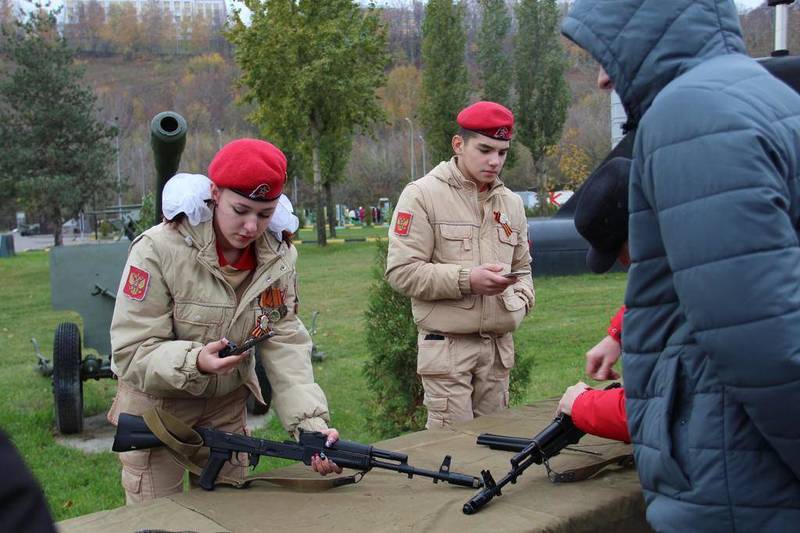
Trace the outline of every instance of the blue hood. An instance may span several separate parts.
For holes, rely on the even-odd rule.
[[[715,56],[734,53],[747,53],[741,34],[738,15],[732,0],[577,0],[562,24],[562,31],[565,36],[590,53],[604,68],[611,78],[629,116],[638,122],[659,92],[674,79],[698,64]]]

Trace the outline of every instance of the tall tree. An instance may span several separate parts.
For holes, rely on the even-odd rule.
[[[105,11],[103,5],[96,0],[91,0],[88,2],[77,3],[75,15],[71,27],[65,28],[66,36],[71,45],[75,46],[82,51],[87,52],[96,53],[102,51],[102,47],[108,48],[108,43],[104,43],[102,38],[103,30],[105,23]]]
[[[451,155],[451,138],[457,131],[456,117],[459,111],[467,105],[469,89],[467,71],[464,60],[466,41],[466,35],[464,27],[464,6],[451,0],[430,0],[426,6],[423,24],[423,41],[422,46],[423,70],[422,83],[423,89],[422,122],[426,132],[426,139],[429,153],[433,163],[449,159]]]
[[[173,21],[173,17],[167,2],[163,3],[156,0],[149,0],[140,7],[138,15],[141,27],[139,36],[141,40],[140,48],[153,55],[176,50],[177,30]]]
[[[354,0],[245,0],[245,4],[252,12],[250,24],[246,25],[238,18],[228,36],[236,46],[235,56],[242,69],[242,83],[246,86],[245,101],[255,103],[257,108],[250,116],[267,137],[278,139],[292,151],[298,149],[305,152],[312,162],[318,244],[326,244],[321,150],[325,137],[335,132],[352,136],[355,127],[365,126],[382,117],[383,113],[376,97],[376,89],[383,84],[385,67],[388,61],[385,32],[373,4],[364,10]]]
[[[324,185],[329,233],[332,238],[336,238],[336,224],[337,220],[334,201],[333,190],[334,185],[344,179],[346,166],[349,160],[353,144],[353,135],[346,132],[338,132],[334,131],[325,136],[321,145],[321,157],[323,164],[322,168],[325,178]]]
[[[479,0],[482,18],[480,30],[478,36],[478,64],[480,68],[480,77],[483,83],[482,92],[483,99],[500,103],[511,108],[510,91],[513,77],[509,55],[506,50],[506,44],[511,24],[511,19],[505,0]]]
[[[565,121],[570,100],[569,87],[564,75],[567,64],[558,29],[560,11],[556,0],[521,0],[516,8],[518,30],[515,40],[514,64],[516,89],[518,101],[515,108],[517,139],[529,149],[538,175],[539,189],[543,193],[548,186],[544,170],[544,161],[548,149],[558,141]]]
[[[142,26],[139,20],[135,5],[129,2],[111,3],[107,13],[107,21],[103,33],[104,39],[111,43],[114,50],[129,59],[142,49],[144,40],[142,36]]]
[[[14,6],[11,0],[0,0],[0,30],[9,31],[13,28],[16,17],[14,11]]]
[[[93,196],[99,198],[114,190],[115,180],[109,172],[114,153],[112,141],[116,130],[96,121],[95,98],[91,90],[81,85],[82,72],[74,63],[74,53],[57,31],[55,13],[37,10],[29,14],[25,21],[18,23],[18,31],[3,40],[3,51],[12,64],[12,69],[0,78],[0,136],[5,144],[0,154],[0,176],[14,176],[14,180],[3,184],[4,193],[15,192],[24,206],[43,214],[54,224],[54,245],[62,245],[61,227],[66,218],[75,217]]]

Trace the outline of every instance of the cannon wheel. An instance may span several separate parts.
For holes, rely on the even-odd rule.
[[[271,405],[272,391],[266,372],[261,362],[260,357],[256,357],[256,362],[255,369],[262,395],[266,403],[266,406],[260,404],[252,394],[248,397],[246,405],[248,413],[255,415],[262,415],[267,413]]]
[[[53,387],[56,423],[58,431],[63,434],[81,433],[83,423],[83,390],[81,378],[81,340],[78,326],[74,323],[65,322],[58,325],[55,332],[53,351]]]

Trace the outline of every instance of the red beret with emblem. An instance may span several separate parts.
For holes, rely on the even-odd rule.
[[[261,201],[273,200],[278,198],[286,181],[287,161],[283,152],[271,143],[256,139],[243,138],[233,141],[224,146],[214,157],[209,167],[209,177],[218,187],[227,188],[252,200]]]
[[[462,110],[457,117],[457,123],[461,127],[495,139],[511,141],[513,132],[514,118],[513,114],[509,109],[502,105],[494,102],[486,101],[479,101]]]

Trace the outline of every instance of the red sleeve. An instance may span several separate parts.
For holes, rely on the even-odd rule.
[[[629,443],[630,439],[626,417],[624,391],[621,387],[616,389],[602,390],[588,389],[577,397],[572,407],[571,416],[576,427],[585,432],[593,435]]]
[[[608,329],[608,334],[618,342],[621,342],[621,337],[623,329],[623,323],[624,313],[627,308],[623,305],[611,320],[610,325]]]

